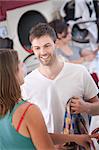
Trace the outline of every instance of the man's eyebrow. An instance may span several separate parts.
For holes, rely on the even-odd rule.
[[[50,43],[45,43],[47,44],[43,44],[45,45],[52,44]]]
[[[40,47],[38,46],[31,46],[34,47]]]
[[[48,42],[48,43],[45,44],[52,44]]]
[[[46,43],[42,46],[49,45],[50,45],[50,43]],[[31,47],[41,47],[39,46],[35,46],[37,45],[33,46]]]

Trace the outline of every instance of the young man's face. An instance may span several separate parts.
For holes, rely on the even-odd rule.
[[[48,66],[52,64],[55,59],[56,55],[55,57],[55,44],[51,38],[50,36],[46,35],[45,36],[41,36],[43,37],[33,39],[32,44],[32,48],[35,54],[40,61],[41,64]]]

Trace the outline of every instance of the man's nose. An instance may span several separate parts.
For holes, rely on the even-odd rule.
[[[43,46],[40,51],[42,55],[43,54],[46,54],[46,52]]]

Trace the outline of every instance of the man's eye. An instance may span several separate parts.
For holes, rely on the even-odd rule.
[[[45,47],[50,47],[52,45],[45,45]]]
[[[40,48],[39,47],[35,47],[34,50],[39,50]]]
[[[35,49],[39,50],[41,48],[38,47]]]

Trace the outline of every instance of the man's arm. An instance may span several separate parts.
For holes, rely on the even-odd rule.
[[[98,96],[96,96],[92,98],[87,101],[89,102],[85,101],[79,97],[73,97],[71,101],[71,111],[76,114],[81,113],[85,113],[93,115],[99,115],[99,100]]]
[[[94,97],[89,100],[90,102],[91,103],[87,102],[87,107],[86,105],[87,109],[87,113],[93,115],[99,115],[99,100],[98,96],[96,96]]]

